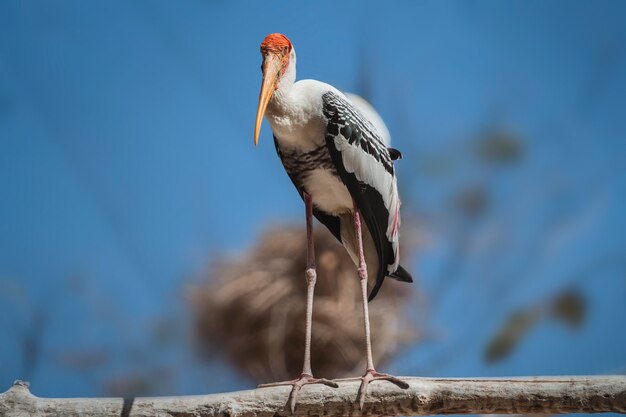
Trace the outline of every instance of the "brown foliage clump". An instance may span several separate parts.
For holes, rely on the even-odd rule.
[[[258,382],[291,379],[301,372],[304,348],[306,284],[304,277],[306,261],[306,238],[304,227],[282,227],[265,233],[253,248],[239,258],[215,265],[209,270],[209,282],[205,285],[193,287],[188,293],[194,313],[197,341],[201,348],[211,350],[216,348],[225,354],[235,366]],[[315,291],[312,338],[312,368],[316,375],[331,378],[361,374],[365,366],[363,318],[359,284],[355,266],[339,243],[324,228],[316,228],[315,243],[318,279]],[[402,315],[412,287],[388,279],[378,296],[370,305],[370,313],[374,359],[376,364],[388,359],[401,343],[415,338],[414,332]]]

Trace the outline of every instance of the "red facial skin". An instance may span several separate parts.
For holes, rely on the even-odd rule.
[[[292,48],[292,45],[289,39],[284,35],[277,33],[272,33],[274,34],[267,35],[260,47],[261,52],[264,58],[270,54],[275,55],[280,57],[282,65],[281,66],[280,76],[282,76],[289,63],[289,59]]]

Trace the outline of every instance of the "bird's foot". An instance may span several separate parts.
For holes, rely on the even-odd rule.
[[[263,388],[281,386],[291,385],[292,389],[289,396],[288,402],[292,416],[295,412],[295,407],[298,394],[301,389],[304,385],[315,384],[322,384],[334,388],[338,388],[338,384],[330,380],[322,378],[315,378],[311,375],[302,373],[299,378],[289,381],[276,382],[274,383],[259,384],[256,388]]]
[[[375,369],[368,369],[365,374],[361,378],[361,384],[358,391],[357,400],[358,401],[360,410],[362,410],[364,405],[365,397],[368,387],[369,383],[375,380],[385,380],[390,382],[394,384],[403,389],[409,389],[409,384],[394,376],[387,374],[377,372]]]

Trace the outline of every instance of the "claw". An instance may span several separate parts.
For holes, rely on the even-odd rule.
[[[409,389],[409,384],[394,376],[387,374],[379,373],[372,369],[368,369],[365,374],[361,378],[361,384],[358,391],[357,398],[359,405],[360,410],[362,411],[364,406],[365,397],[369,383],[375,380],[386,380],[394,384],[403,389]]]
[[[315,384],[322,384],[334,388],[338,388],[338,384],[330,380],[323,378],[315,378],[311,375],[306,374],[302,374],[299,378],[289,381],[261,384],[256,387],[261,388],[281,386],[291,385],[292,387],[288,400],[289,407],[292,415],[295,413],[295,407],[298,394],[304,385]]]

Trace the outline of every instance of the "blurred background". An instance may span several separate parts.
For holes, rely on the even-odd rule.
[[[259,45],[267,33],[282,32],[291,38],[298,55],[298,78],[315,78],[363,96],[379,110],[404,158],[396,164],[403,201],[403,262],[417,279],[412,286],[389,280],[371,307],[379,369],[401,375],[472,376],[626,373],[626,5],[622,2],[425,2],[321,1],[312,6],[285,2],[190,1],[186,2],[3,1],[0,12],[0,392],[18,378],[31,381],[34,394],[42,396],[153,395],[197,394],[252,388],[255,383],[296,375],[301,365],[305,209],[275,154],[269,127],[264,125],[258,147],[253,147],[253,124],[261,81]],[[318,261],[327,279],[320,283],[315,309],[313,368],[321,376],[362,374],[360,305],[354,303],[359,283],[341,248],[318,227]]]

